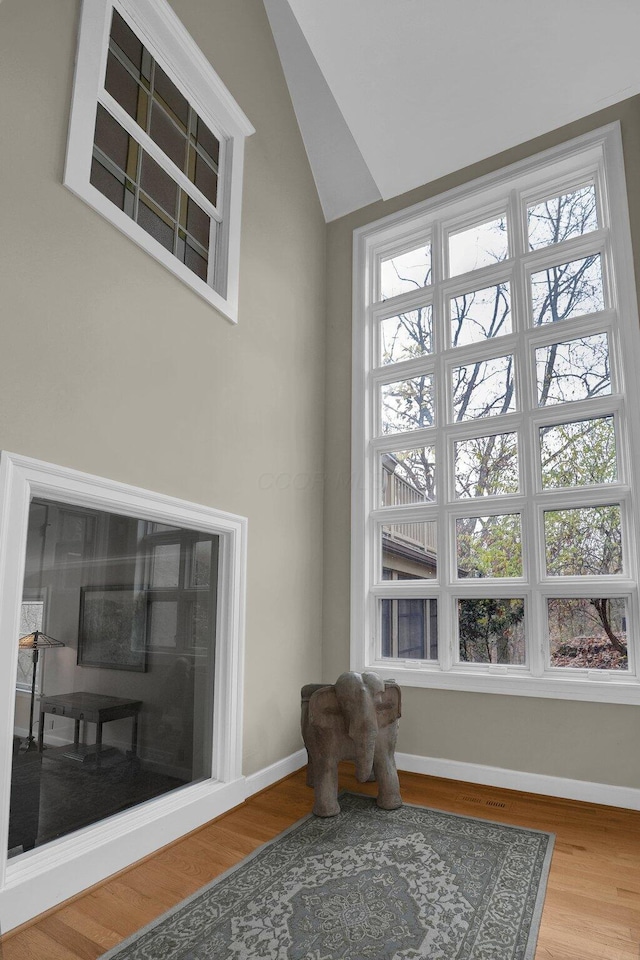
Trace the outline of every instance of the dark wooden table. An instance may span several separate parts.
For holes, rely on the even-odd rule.
[[[102,747],[102,727],[105,722],[131,717],[133,721],[132,728],[131,755],[137,756],[138,716],[143,701],[119,698],[100,694],[82,692],[77,692],[50,696],[41,696],[40,701],[40,720],[38,740],[38,748],[42,752],[44,736],[44,718],[46,713],[72,718],[75,722],[74,749],[79,751],[80,721],[88,721],[96,724],[96,737],[95,744],[97,765],[99,764]]]

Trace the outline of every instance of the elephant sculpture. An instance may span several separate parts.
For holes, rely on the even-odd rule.
[[[321,817],[331,817],[341,812],[337,798],[338,786],[338,764],[340,760],[354,760],[356,779],[362,782],[375,779],[378,783],[377,806],[389,810],[402,806],[394,754],[401,711],[401,694],[399,686],[393,681],[383,681],[376,673],[342,673],[334,685],[308,684],[302,688],[302,734],[308,755],[307,784],[314,788],[315,799],[313,813]]]

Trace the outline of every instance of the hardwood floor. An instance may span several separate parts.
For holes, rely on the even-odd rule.
[[[640,960],[640,812],[584,804],[404,773],[400,774],[404,802],[426,805],[458,813],[555,832],[556,841],[535,960]],[[183,839],[6,936],[0,946],[1,960],[92,960],[218,875],[311,810],[312,792],[306,785],[302,770]],[[342,787],[375,794],[375,784],[358,784],[346,764],[341,772]]]

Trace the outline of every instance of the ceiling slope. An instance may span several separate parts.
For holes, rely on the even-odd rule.
[[[368,168],[292,11],[287,0],[264,0],[266,9],[317,188],[325,219],[329,221],[379,199],[380,194]]]
[[[563,125],[640,92],[640,59],[637,52],[640,24],[639,0],[468,0],[265,0],[301,129],[327,218],[332,219],[380,197],[387,199]]]

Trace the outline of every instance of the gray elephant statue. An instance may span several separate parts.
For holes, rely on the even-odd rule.
[[[338,764],[340,760],[354,760],[356,779],[362,782],[375,779],[378,783],[377,805],[383,809],[396,809],[402,805],[394,754],[401,711],[401,690],[394,681],[383,681],[376,673],[342,673],[334,685],[308,684],[302,688],[302,734],[308,755],[307,784],[314,788],[315,799],[313,813],[321,817],[331,817],[341,812],[337,798],[338,786]]]

